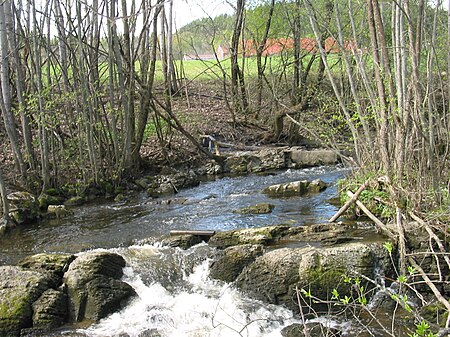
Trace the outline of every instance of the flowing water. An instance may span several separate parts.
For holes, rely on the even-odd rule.
[[[324,222],[336,212],[337,208],[328,202],[336,193],[335,181],[345,175],[346,169],[334,166],[299,170],[290,170],[263,175],[251,175],[243,177],[228,177],[202,183],[197,187],[181,191],[175,196],[152,200],[143,194],[120,202],[104,202],[74,208],[74,214],[63,219],[45,220],[33,226],[18,228],[0,240],[0,264],[13,264],[24,256],[41,252],[64,252],[75,253],[95,249],[104,249],[121,254],[128,263],[124,271],[124,280],[133,286],[138,295],[127,307],[86,329],[67,328],[57,335],[80,336],[128,336],[133,337],[160,336],[280,336],[281,328],[298,321],[299,317],[283,307],[265,304],[248,298],[227,283],[211,280],[208,276],[208,265],[216,251],[204,243],[184,251],[177,248],[161,247],[156,240],[173,229],[207,230],[226,230],[278,224],[301,225]],[[325,192],[306,196],[281,199],[272,199],[260,192],[269,185],[305,179],[311,180],[319,178],[331,185]],[[260,215],[245,215],[233,213],[234,210],[261,202],[268,202],[276,206],[271,214]]]

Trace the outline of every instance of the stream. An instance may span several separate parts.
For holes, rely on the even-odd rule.
[[[288,170],[261,175],[256,174],[238,177],[226,177],[212,181],[202,182],[199,186],[181,191],[174,196],[153,199],[141,194],[120,202],[105,201],[73,208],[74,214],[61,219],[48,219],[31,226],[19,227],[0,240],[0,264],[14,264],[25,256],[42,252],[73,253],[99,249],[120,253],[128,264],[124,271],[124,280],[134,287],[139,296],[121,311],[112,315],[89,327],[66,327],[53,336],[110,336],[133,337],[162,336],[281,336],[280,331],[283,327],[298,321],[299,317],[283,307],[271,305],[247,298],[229,284],[209,279],[208,274],[209,263],[215,251],[204,243],[184,251],[178,248],[162,247],[156,241],[171,230],[214,230],[219,231],[279,224],[289,224],[295,226],[325,222],[337,211],[337,207],[329,203],[329,199],[335,197],[337,192],[334,183],[349,170],[335,165],[315,168],[296,170]],[[306,179],[311,180],[318,178],[331,185],[323,193],[280,199],[272,199],[261,193],[262,189],[270,185]],[[263,215],[237,214],[233,210],[267,201],[275,206],[272,213]]]

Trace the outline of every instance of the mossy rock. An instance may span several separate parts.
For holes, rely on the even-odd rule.
[[[290,226],[284,225],[278,225],[274,226],[270,226],[254,228],[236,230],[220,232],[215,233],[210,239],[208,243],[212,246],[223,249],[227,247],[245,244],[256,244],[267,245],[276,241],[289,230]]]
[[[28,328],[32,326],[32,305],[52,284],[51,276],[46,273],[42,273],[37,271],[27,270],[20,267],[10,266],[0,266],[0,337],[4,337],[19,336],[21,329]]]
[[[253,262],[258,256],[262,255],[264,251],[263,246],[259,245],[251,245],[249,244],[226,248],[213,262],[210,267],[210,278],[221,280],[227,282],[234,282],[244,268]]]
[[[49,205],[59,205],[63,202],[63,198],[59,196],[55,196],[48,194],[42,194],[38,197],[38,201],[39,207],[41,210],[45,210],[47,209]]]
[[[298,248],[283,248],[270,251],[259,257],[242,271],[236,281],[236,285],[251,296],[269,303],[285,305],[293,310],[298,310],[299,305],[296,291],[302,289],[323,300],[328,300],[331,296],[333,289],[337,290],[341,296],[354,296],[351,292],[352,282],[344,282],[346,277],[353,277],[357,275],[364,275],[373,279],[377,276],[375,270],[389,261],[389,255],[382,247],[382,243],[351,243],[340,246],[323,248],[308,247]],[[314,310],[329,310],[328,306],[313,302],[307,304],[313,306]],[[372,284],[362,284],[368,292]],[[366,293],[368,299],[371,293]]]
[[[63,276],[64,272],[66,272],[70,264],[76,257],[71,254],[58,254],[44,253],[40,253],[25,258],[17,264],[22,267],[27,269],[31,269],[39,271],[50,272],[54,273],[61,277]]]
[[[40,216],[40,212],[39,205],[35,197],[31,193],[22,191],[20,192],[15,192],[8,194],[7,198],[8,198],[10,209],[10,217],[14,219],[17,224],[23,224],[31,222],[37,220]]]
[[[50,188],[48,189],[43,193],[48,195],[51,196],[58,196],[59,194],[58,190],[54,188]]]
[[[105,192],[105,193],[109,194],[113,194],[114,192],[114,187],[112,183],[108,181],[102,181],[100,182],[100,186]]]
[[[66,206],[79,206],[84,204],[86,200],[85,199],[83,196],[74,196],[65,201],[64,204]]]
[[[435,303],[428,304],[424,306],[420,309],[420,314],[424,319],[433,324],[439,325],[441,327],[445,327],[445,324],[447,320],[448,314],[449,314],[444,305],[438,302],[433,302]]]
[[[32,318],[33,324],[33,329],[40,331],[44,330],[45,331],[56,328],[62,325],[66,322],[68,312],[67,295],[62,290],[48,289],[32,304],[33,314]]]
[[[242,208],[234,211],[234,213],[245,214],[267,214],[271,213],[275,206],[273,204],[265,203],[260,203],[258,204]]]

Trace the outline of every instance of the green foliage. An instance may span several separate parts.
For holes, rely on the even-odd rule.
[[[355,192],[363,183],[369,179],[373,180],[369,185],[360,195],[358,199],[374,214],[382,218],[391,219],[395,216],[396,212],[395,204],[391,203],[391,196],[385,185],[377,181],[375,177],[379,176],[375,173],[370,172],[361,174],[357,173],[344,179],[339,180],[338,185],[339,195],[342,205],[350,199],[347,193],[348,190]],[[353,215],[356,213],[356,206],[352,205],[347,212]]]
[[[392,242],[387,241],[387,242],[384,243],[383,246],[387,252],[391,255],[393,250],[393,246]]]
[[[407,335],[410,337],[437,337],[438,335],[432,332],[430,328],[430,326],[426,321],[422,320],[421,322],[415,324],[416,328],[415,332]]]

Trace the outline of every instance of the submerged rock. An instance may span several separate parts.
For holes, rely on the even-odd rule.
[[[309,323],[302,324],[296,323],[283,328],[281,332],[281,336],[286,337],[306,337],[311,336],[332,337],[336,337],[341,336],[341,332],[337,329],[326,327],[318,322],[307,322]]]
[[[70,266],[68,270],[64,275],[64,280],[67,286],[67,290],[69,299],[69,320],[73,322],[78,322],[87,319],[96,321],[122,308],[130,298],[136,294],[133,288],[126,283],[120,280],[123,273],[122,269],[125,265],[124,259],[119,255],[106,252],[93,252],[79,256]]]
[[[279,197],[300,196],[309,193],[317,193],[322,191],[326,189],[327,184],[319,179],[315,180],[311,181],[304,180],[291,182],[289,183],[272,185],[264,189],[263,193],[267,194],[272,197]]]
[[[271,213],[275,206],[273,204],[265,203],[260,203],[258,204],[242,208],[234,211],[234,213],[245,214],[267,214]]]

